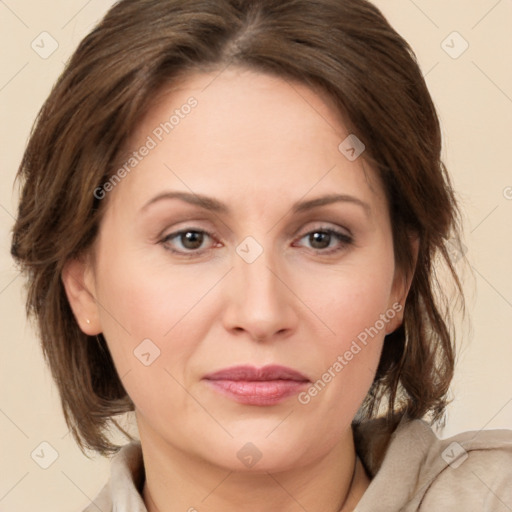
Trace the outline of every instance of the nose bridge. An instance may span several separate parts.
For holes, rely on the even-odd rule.
[[[259,339],[267,338],[278,332],[291,329],[294,325],[296,318],[292,302],[293,296],[281,280],[279,268],[282,268],[275,252],[270,248],[264,248],[253,239],[241,243],[237,248],[237,253],[231,278],[235,280],[231,303],[228,307],[228,312],[226,316],[227,327],[246,331],[253,337]]]
[[[254,301],[256,306],[260,301],[260,299],[265,299],[268,304],[274,301],[278,292],[277,287],[277,279],[275,270],[271,272],[271,269],[276,267],[275,262],[270,249],[263,251],[259,257],[250,263],[244,260],[237,262],[238,272],[242,283],[246,291],[245,296],[248,301]]]

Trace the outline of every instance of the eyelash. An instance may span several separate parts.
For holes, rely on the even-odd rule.
[[[170,240],[172,240],[190,232],[206,235],[215,241],[216,238],[214,234],[206,230],[189,227],[190,228],[183,229],[165,236],[160,242],[164,246],[166,250],[178,255],[189,258],[198,257],[211,249],[194,250],[184,251],[174,249],[168,245]],[[321,233],[328,234],[335,237],[339,241],[340,245],[338,248],[332,249],[312,249],[316,254],[325,255],[329,255],[337,253],[355,242],[351,236],[330,227],[320,227],[306,233],[299,238],[299,241],[315,233]]]

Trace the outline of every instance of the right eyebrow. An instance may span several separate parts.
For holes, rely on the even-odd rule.
[[[231,213],[229,207],[225,204],[211,197],[203,195],[177,191],[167,191],[157,195],[151,199],[142,207],[140,211],[143,211],[151,205],[163,200],[178,199],[200,207],[217,213],[227,214]]]

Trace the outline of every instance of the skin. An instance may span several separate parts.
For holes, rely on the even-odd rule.
[[[122,382],[134,403],[147,475],[143,495],[149,511],[171,512],[197,509],[203,511],[351,511],[370,482],[357,459],[350,424],[368,391],[377,367],[384,337],[401,325],[403,309],[306,405],[293,396],[271,406],[244,405],[218,393],[202,379],[207,373],[243,363],[257,367],[276,363],[293,368],[315,382],[350,347],[353,340],[395,305],[404,305],[410,283],[395,266],[388,208],[381,184],[361,156],[351,163],[337,148],[350,132],[326,99],[305,86],[255,72],[231,68],[220,73],[190,75],[178,88],[162,93],[135,131],[129,147],[138,149],[152,132],[192,95],[199,103],[106,197],[107,204],[97,239],[88,257],[68,262],[62,279],[81,330],[92,335],[103,332]],[[165,190],[207,195],[229,206],[229,213],[213,212],[178,199],[165,199],[143,206]],[[336,202],[293,214],[292,204],[335,193],[353,196],[367,205],[367,209],[351,201]],[[159,356],[147,367],[133,353],[144,339],[150,339],[161,351]],[[249,264],[235,250],[250,235],[264,252]],[[236,455],[248,441],[260,450],[261,460],[247,468]],[[210,232],[198,246],[170,234],[186,228]],[[309,234],[321,232],[333,228],[354,240],[347,244],[325,234],[319,245]],[[196,254],[188,258],[169,249]]]

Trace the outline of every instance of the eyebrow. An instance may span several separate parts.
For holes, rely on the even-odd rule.
[[[230,208],[224,203],[214,198],[205,195],[199,194],[175,191],[168,191],[157,195],[147,202],[141,209],[141,211],[146,210],[149,206],[164,200],[178,199],[188,203],[219,214],[230,214]],[[300,213],[322,206],[340,202],[351,203],[359,206],[363,208],[367,216],[371,216],[371,208],[369,204],[354,196],[343,194],[328,194],[328,195],[305,201],[298,201],[293,204],[291,210],[292,213]]]

